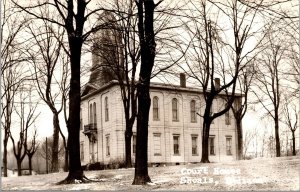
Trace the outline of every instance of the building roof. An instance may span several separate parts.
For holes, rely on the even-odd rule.
[[[187,92],[192,93],[199,94],[203,93],[203,90],[199,88],[191,87],[182,87],[178,85],[162,83],[152,82],[150,84],[150,89],[155,90],[166,90],[176,92]],[[100,93],[105,90],[114,86],[119,86],[119,84],[117,80],[112,80],[101,87],[97,89],[95,88],[97,87],[92,87],[90,88],[95,90],[87,94],[82,96],[82,100],[84,100],[99,93]],[[235,95],[237,97],[241,97],[244,95],[236,92]],[[225,95],[225,92],[221,92],[221,95]],[[87,83],[86,87],[90,86]]]

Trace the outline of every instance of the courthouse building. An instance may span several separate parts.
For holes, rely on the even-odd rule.
[[[105,164],[109,164],[114,161],[121,161],[125,159],[125,118],[120,88],[115,76],[107,64],[107,58],[103,58],[104,54],[109,56],[111,60],[115,59],[115,62],[123,62],[122,49],[120,36],[112,31],[104,30],[96,36],[98,37],[97,43],[101,44],[101,48],[105,50],[103,54],[99,54],[99,49],[95,45],[92,51],[93,55],[91,73],[89,81],[82,90],[81,113],[81,128],[80,132],[81,152],[81,157],[82,165],[98,162]],[[150,87],[151,104],[149,120],[148,137],[148,162],[151,164],[174,164],[194,162],[200,162],[201,158],[202,128],[203,118],[198,116],[204,112],[205,104],[201,89],[193,87],[187,87],[184,73],[178,76],[178,85],[174,84],[151,83]],[[210,130],[209,147],[209,158],[211,162],[230,161],[237,159],[237,135],[235,121],[231,110],[224,115],[214,120]],[[213,101],[213,111],[219,111],[221,107],[224,107],[224,101],[221,97]],[[134,161],[136,142],[136,123],[133,127],[132,148],[132,160]],[[236,103],[240,103],[241,96],[237,96]]]

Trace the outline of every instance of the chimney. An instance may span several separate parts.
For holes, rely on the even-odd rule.
[[[186,86],[186,77],[184,73],[180,73],[180,87],[181,87],[185,88]]]
[[[215,90],[217,90],[217,92],[220,88],[220,78],[215,78],[214,80],[215,82],[214,87],[215,85]]]

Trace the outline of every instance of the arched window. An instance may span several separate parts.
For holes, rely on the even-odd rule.
[[[159,100],[157,96],[156,95],[153,99],[153,119],[154,121],[158,121],[159,119]]]
[[[109,119],[109,114],[108,101],[108,97],[105,97],[104,105],[105,107],[105,121],[108,121]]]
[[[179,120],[178,117],[178,102],[176,98],[173,98],[172,101],[172,120],[174,121],[178,121]]]
[[[226,125],[230,125],[231,124],[230,117],[230,113],[228,110],[225,114],[225,123]]]
[[[96,112],[97,114],[96,108],[96,104],[94,101],[93,106],[93,114],[94,118],[93,116],[94,122],[93,120],[94,126],[94,128],[96,128],[97,122],[97,116]]]
[[[90,104],[89,117],[90,117],[89,120],[89,124],[92,124],[93,122],[93,108],[92,104]]]
[[[191,122],[194,122],[192,123],[196,122],[196,104],[195,100],[192,100],[190,103],[190,108],[191,118]]]

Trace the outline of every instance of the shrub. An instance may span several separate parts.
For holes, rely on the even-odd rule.
[[[114,169],[123,168],[127,167],[124,165],[126,165],[124,160],[120,158],[118,158],[110,160],[107,166],[107,169]]]
[[[104,168],[104,164],[99,162],[95,162],[97,163],[93,163],[86,165],[86,170],[103,170]]]

